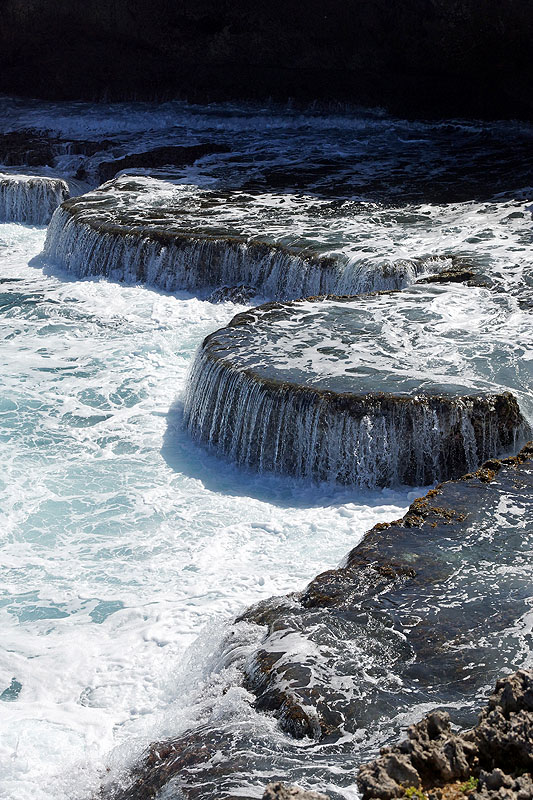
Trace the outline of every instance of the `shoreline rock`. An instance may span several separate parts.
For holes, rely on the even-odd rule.
[[[239,619],[268,627],[263,643],[246,666],[245,686],[256,696],[255,707],[274,714],[283,730],[296,738],[308,737],[322,741],[334,741],[344,728],[354,729],[371,723],[373,703],[386,703],[394,684],[387,685],[387,668],[393,669],[407,690],[410,683],[428,700],[432,696],[440,703],[470,681],[470,692],[485,676],[479,666],[468,679],[462,672],[469,658],[474,662],[483,660],[482,652],[468,636],[469,623],[481,631],[494,617],[498,604],[496,585],[493,600],[484,600],[485,578],[478,575],[479,593],[471,586],[471,608],[477,608],[476,617],[469,622],[438,606],[445,597],[445,585],[461,564],[461,545],[466,559],[473,543],[466,533],[486,518],[477,516],[476,508],[486,508],[488,499],[517,485],[527,493],[533,485],[533,441],[514,458],[488,461],[475,473],[441,484],[413,502],[403,519],[375,526],[346,557],[344,566],[318,575],[303,592],[284,598],[273,598],[247,610]],[[367,686],[366,701],[371,711],[356,700],[347,701],[337,687],[342,675],[351,675],[361,669],[359,680]],[[370,658],[358,667],[358,659],[347,657],[361,636]],[[446,598],[446,603],[458,604],[470,581],[465,577]],[[448,674],[446,685],[439,686],[443,674]],[[425,614],[421,615],[419,605],[424,604]],[[503,625],[506,616],[501,608]]]
[[[530,606],[530,584],[525,577],[524,596],[516,583],[498,595],[498,581],[504,581],[505,559],[495,538],[491,543],[497,561],[494,574],[485,563],[483,573],[466,570],[465,583],[455,585],[456,596],[446,592],[446,586],[462,566],[477,558],[478,526],[486,533],[495,508],[512,508],[516,497],[533,497],[533,441],[515,457],[487,463],[475,473],[439,486],[415,502],[402,520],[375,526],[348,556],[343,567],[318,575],[304,591],[285,598],[273,598],[248,610],[230,630],[224,652],[236,654],[245,687],[255,695],[257,710],[268,712],[291,737],[283,744],[290,752],[289,765],[306,755],[317,759],[320,745],[325,744],[329,759],[345,732],[375,727],[379,717],[401,718],[422,702],[441,709],[474,700],[501,673],[518,665],[502,636]],[[259,749],[262,775],[274,780],[298,780],[298,775],[279,774],[284,764],[278,740],[276,764],[255,727],[246,722],[241,730],[233,716],[225,723],[219,712],[175,739],[152,744],[123,786],[107,786],[100,796],[106,800],[152,800],[164,787],[165,797],[185,797],[189,800],[208,800],[221,796],[257,797],[257,787],[248,794],[242,787],[250,778],[251,760]],[[497,772],[501,754],[508,761],[533,758],[532,727],[524,740],[515,736],[525,718],[521,709],[528,703],[527,722],[533,717],[533,676],[528,672],[527,688],[513,678],[500,681],[474,741],[468,734],[450,733],[447,715],[438,709],[429,715],[430,722],[417,723],[415,739],[428,770],[437,754],[443,776],[465,775],[465,784],[473,773],[472,747],[482,748],[485,755],[479,766],[478,800],[531,800],[531,796],[499,794],[509,781]],[[531,528],[512,532],[503,518],[501,536],[514,563],[529,558]],[[260,642],[249,632],[250,651],[244,652],[235,628],[247,622],[267,628]],[[423,777],[409,764],[402,772],[401,797]],[[447,609],[453,603],[469,608],[470,618],[449,616]],[[480,582],[480,595],[465,598],[465,589],[475,579]],[[353,749],[343,752],[343,770],[351,760],[356,780]],[[362,770],[370,787],[375,786],[373,767]],[[304,750],[290,740],[305,736],[311,737]],[[456,720],[466,729],[473,719],[454,714]],[[430,601],[432,591],[436,603],[445,600],[436,616]],[[491,592],[485,609],[476,610],[485,592]],[[496,634],[491,650],[488,642],[489,624]],[[468,795],[461,793],[440,800],[460,800]],[[362,649],[353,650],[364,634]],[[223,683],[222,694],[233,691]],[[479,634],[471,641],[471,630]],[[397,676],[390,681],[391,668]]]
[[[437,798],[442,796],[442,789],[453,782],[464,782],[463,788],[458,787],[457,797],[468,796],[469,800],[530,800],[533,796],[533,670],[520,670],[512,675],[499,680],[475,727],[468,731],[456,733],[452,731],[449,715],[439,711],[431,713],[418,723],[408,728],[408,738],[396,746],[383,748],[379,757],[374,761],[362,766],[358,776],[358,786],[364,800],[391,800],[408,796],[410,788],[413,796]],[[413,790],[421,790],[417,796]]]
[[[322,481],[365,488],[403,484],[422,485],[457,477],[491,457],[511,450],[526,440],[528,427],[512,394],[469,393],[464,388],[446,390],[416,383],[405,391],[398,378],[390,384],[394,389],[400,382],[400,392],[390,391],[385,366],[368,375],[358,361],[357,347],[365,344],[366,326],[357,315],[364,308],[370,316],[376,306],[385,317],[389,301],[409,297],[408,290],[401,294],[379,293],[346,297],[311,297],[289,303],[268,303],[237,315],[227,326],[207,336],[198,351],[190,373],[184,407],[185,423],[192,437],[233,462],[254,471],[293,475],[311,481]],[[294,359],[313,361],[316,336],[335,341],[327,361],[327,370],[341,372],[336,384],[310,369],[294,373],[285,366]],[[433,295],[429,289],[427,298],[419,291],[415,296],[418,307],[430,306]],[[357,319],[353,328],[339,320]],[[284,343],[281,349],[272,349],[277,338]],[[373,331],[380,347],[380,330]],[[307,339],[295,329],[306,330]],[[425,353],[421,349],[417,356],[423,360]]]

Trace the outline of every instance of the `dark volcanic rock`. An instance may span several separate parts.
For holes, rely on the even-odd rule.
[[[298,738],[306,736],[326,741],[335,740],[342,729],[355,730],[371,724],[377,708],[391,715],[419,700],[443,703],[473,691],[487,679],[487,660],[494,664],[490,679],[507,663],[498,661],[497,652],[488,640],[498,641],[511,621],[526,612],[520,593],[499,574],[502,558],[516,564],[524,558],[533,532],[533,521],[512,533],[503,520],[495,527],[491,520],[502,497],[533,497],[533,444],[529,444],[516,459],[490,460],[477,473],[440,485],[413,503],[403,520],[375,526],[348,556],[344,567],[321,574],[299,595],[264,602],[246,612],[241,618],[267,626],[268,634],[246,669],[246,687],[256,695],[256,708],[276,714],[283,729]],[[479,545],[478,529],[485,529],[495,553],[493,564]],[[468,619],[460,610],[468,597]],[[531,585],[526,577],[523,589],[530,596]],[[477,569],[477,560],[483,561],[483,572]],[[358,687],[346,693],[342,685]],[[526,503],[525,515],[531,515],[531,506]],[[400,679],[403,691],[394,684]]]
[[[243,618],[268,629],[258,646],[256,626],[237,623],[231,628],[219,660],[234,664],[256,698],[258,709],[270,711],[290,734],[315,738],[304,746],[289,737],[271,742],[268,720],[262,728],[231,700],[221,715],[219,706],[198,725],[173,740],[152,745],[124,784],[109,786],[100,795],[107,800],[153,800],[163,788],[165,799],[209,800],[221,797],[257,797],[257,781],[305,780],[305,771],[295,774],[295,766],[312,758],[319,771],[326,760],[338,759],[352,783],[358,758],[353,739],[340,751],[346,730],[388,735],[389,727],[380,727],[383,720],[400,720],[420,703],[439,706],[467,704],[503,671],[514,668],[524,653],[512,649],[517,620],[531,609],[530,559],[532,528],[533,442],[515,458],[489,462],[475,474],[441,485],[413,503],[403,520],[376,526],[348,556],[344,567],[319,575],[303,593],[263,603],[247,611]],[[408,741],[383,752],[381,758],[361,770],[361,789],[379,799],[402,797],[407,788],[459,780],[457,792],[445,800],[459,800],[468,796],[458,789],[474,775],[479,778],[476,800],[531,800],[529,774],[532,762],[533,674],[522,671],[499,682],[474,732],[453,733],[448,715],[438,710],[410,729]],[[232,672],[228,681],[216,679],[217,690],[225,697],[241,691]],[[243,629],[247,631],[250,650],[242,647]]]
[[[52,166],[57,153],[56,148],[58,140],[38,131],[30,130],[21,130],[0,135],[0,163],[9,166],[27,165],[32,166]]]
[[[465,283],[471,286],[481,286],[486,285],[486,282],[481,280],[473,264],[466,260],[459,257],[450,256],[448,265],[434,274],[418,279],[417,283],[423,284],[440,283]]]
[[[533,5],[523,0],[339,0],[299,2],[230,2],[218,0],[91,0],[3,0],[0,34],[0,92],[59,98],[132,97],[152,98],[177,94],[191,99],[286,98],[337,100],[386,106],[401,114],[449,116],[518,117],[532,118],[533,100],[530,85],[533,63]]]
[[[208,144],[200,144],[188,146],[165,146],[139,153],[135,153],[113,161],[102,162],[98,169],[99,178],[102,183],[114,177],[119,171],[132,168],[155,169],[167,166],[180,167],[191,164],[205,155],[227,152],[227,148]]]
[[[53,166],[57,156],[65,153],[90,156],[98,152],[109,149],[113,144],[112,140],[91,141],[62,139],[54,136],[49,132],[30,129],[23,129],[7,133],[0,134],[0,163],[7,166]]]
[[[226,286],[218,288],[209,295],[208,300],[213,303],[232,302],[236,304],[246,304],[259,292],[253,287],[242,285],[236,286]]]
[[[451,728],[449,716],[442,712],[433,712],[408,730],[408,738],[397,746],[382,748],[380,757],[359,769],[358,784],[364,800],[388,800],[405,796],[405,790],[410,787],[422,788],[427,791],[458,781],[470,780],[471,788],[457,787],[474,800],[530,800],[533,794],[533,672],[522,670],[497,682],[495,692],[482,712],[477,726],[464,733],[454,733]]]

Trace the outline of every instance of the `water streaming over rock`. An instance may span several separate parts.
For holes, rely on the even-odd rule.
[[[236,316],[228,327],[210,335],[201,346],[191,371],[185,405],[185,417],[190,433],[236,462],[259,471],[272,471],[318,480],[363,487],[388,486],[400,483],[419,485],[454,477],[477,467],[485,458],[514,449],[524,441],[529,428],[514,397],[502,386],[499,392],[482,359],[476,357],[476,341],[481,331],[471,324],[470,341],[461,330],[468,324],[465,313],[485,291],[456,288],[454,292],[416,286],[406,291],[345,298],[309,299],[286,304],[271,303]],[[445,318],[453,304],[458,318],[450,325]],[[494,331],[495,345],[509,333]],[[527,397],[528,371],[522,376]]]
[[[301,386],[260,380],[249,371],[241,371],[213,358],[204,348],[194,363],[190,376],[185,412],[188,429],[194,437],[211,445],[235,462],[254,469],[367,488],[400,484],[420,485],[445,479],[473,469],[489,456],[511,449],[524,440],[527,426],[520,414],[516,400],[509,394],[453,398],[424,396],[413,399],[383,395],[352,396],[318,391]]]
[[[38,269],[45,231],[13,224],[0,226],[3,395],[0,399],[0,427],[3,554],[0,608],[4,645],[0,650],[0,796],[13,800],[88,800],[106,778],[122,780],[151,741],[176,740],[178,772],[164,797],[258,797],[269,778],[285,778],[351,800],[357,763],[442,699],[463,719],[475,713],[488,669],[519,667],[530,651],[528,500],[519,484],[501,494],[466,539],[448,537],[453,571],[447,609],[442,610],[442,584],[432,583],[445,656],[458,624],[480,621],[470,650],[461,639],[443,676],[441,650],[434,656],[435,676],[431,695],[417,682],[417,701],[398,671],[405,668],[417,679],[436,649],[420,612],[424,600],[415,580],[404,626],[419,621],[420,659],[385,614],[369,629],[357,603],[354,625],[340,608],[338,628],[317,608],[312,635],[292,629],[282,644],[313,660],[310,692],[328,683],[334,702],[356,701],[361,722],[337,743],[297,742],[285,735],[274,717],[253,708],[254,698],[243,684],[242,664],[256,647],[254,634],[227,626],[245,605],[302,588],[317,572],[333,567],[372,525],[398,518],[422,490],[369,490],[242,470],[199,447],[183,428],[182,402],[187,372],[201,338],[228,324],[235,307],[202,302],[212,278],[248,284],[242,293],[216,287],[213,299],[247,299],[260,288],[248,279],[258,274],[269,297],[316,293],[319,279],[336,292],[399,288],[456,262],[466,263],[493,288],[451,287],[401,291],[393,312],[351,309],[369,331],[357,344],[369,370],[386,357],[368,391],[405,361],[405,342],[413,350],[403,373],[439,382],[443,353],[459,409],[441,412],[457,433],[457,456],[470,462],[486,409],[467,398],[515,395],[523,413],[531,420],[531,327],[527,312],[533,281],[530,214],[531,130],[528,126],[459,122],[411,123],[363,111],[329,114],[287,108],[235,106],[46,104],[0,98],[2,130],[34,129],[80,140],[72,150],[54,154],[54,174],[77,180],[96,181],[103,159],[119,167],[122,156],[163,146],[206,145],[206,156],[182,168],[124,177],[76,202],[77,231],[67,232],[58,211],[58,237]],[[269,324],[254,353],[283,366],[291,339],[314,363],[343,362],[342,337],[300,347],[299,327],[322,337],[323,326],[296,316],[280,338]],[[178,286],[173,258],[185,271],[196,296],[151,291],[77,276]],[[450,530],[446,519],[440,536],[424,535],[430,579],[442,562],[442,540]],[[483,619],[474,608],[474,576],[490,613]],[[304,362],[291,350],[291,383]],[[416,323],[425,307],[434,309],[420,329]],[[390,536],[390,561],[397,557],[396,536]],[[453,578],[467,556],[463,582]],[[365,451],[364,474],[375,480]],[[434,469],[429,453],[419,472]],[[331,386],[316,395],[345,391]],[[421,356],[416,341],[430,345]]]
[[[98,276],[129,283],[141,282],[169,291],[187,290],[192,291],[212,290],[221,286],[251,286],[260,295],[274,299],[293,299],[306,296],[329,294],[345,294],[403,288],[421,275],[437,272],[451,265],[450,257],[400,258],[395,261],[370,263],[366,260],[340,252],[329,254],[302,237],[296,245],[277,240],[270,216],[261,203],[239,193],[225,196],[190,186],[174,186],[170,183],[126,176],[105,184],[101,189],[69,201],[56,211],[49,227],[44,252],[45,256],[79,277]],[[245,202],[242,214],[255,215],[255,232],[246,236],[238,213],[229,211],[234,205],[237,209]]]
[[[43,225],[49,222],[55,209],[69,196],[69,186],[63,179],[43,176],[0,173],[0,222],[17,222],[36,225]]]

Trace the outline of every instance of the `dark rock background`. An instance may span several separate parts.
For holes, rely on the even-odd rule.
[[[310,101],[336,101],[386,106],[392,112],[408,116],[448,116],[533,118],[533,46],[533,4],[527,0],[308,0],[245,0],[12,0],[0,0],[0,92],[56,99],[158,99],[175,96],[190,100],[262,99]]]

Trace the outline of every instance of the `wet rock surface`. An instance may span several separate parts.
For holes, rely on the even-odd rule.
[[[257,294],[257,290],[253,287],[241,285],[240,286],[224,287],[217,289],[209,295],[207,299],[211,302],[215,303],[230,302],[237,304],[246,304]]]
[[[78,139],[66,139],[58,137],[47,131],[28,129],[14,131],[0,134],[0,163],[6,166],[53,166],[60,155],[70,154],[75,155],[92,156],[98,152],[107,150],[114,145],[112,140],[89,141]]]
[[[306,791],[298,787],[277,782],[268,785],[264,792],[262,800],[327,800],[327,796],[321,793]]]
[[[423,284],[440,283],[464,283],[470,286],[482,286],[487,285],[487,282],[481,279],[475,265],[467,260],[456,257],[449,258],[449,264],[434,274],[418,279],[417,283]]]
[[[365,488],[402,484],[421,485],[456,477],[478,466],[485,458],[512,450],[528,436],[528,429],[515,397],[507,392],[495,395],[476,367],[472,347],[476,337],[473,328],[445,343],[446,332],[437,342],[432,332],[439,327],[434,309],[443,290],[418,287],[398,293],[379,293],[349,297],[311,297],[287,304],[269,303],[236,316],[228,326],[207,336],[198,352],[190,374],[184,409],[187,427],[192,436],[234,462],[252,469]],[[459,378],[454,358],[440,357],[450,347],[472,365],[472,373]],[[404,339],[401,353],[388,358],[390,329],[394,327],[396,337]],[[419,367],[429,361],[440,378],[433,383]],[[379,367],[375,359],[376,348],[379,352]]]
[[[501,576],[499,559],[523,562],[532,540],[533,522],[521,516],[531,513],[531,502],[520,500],[520,491],[533,494],[533,446],[529,444],[516,459],[492,460],[471,476],[443,484],[413,503],[403,520],[375,527],[349,555],[344,567],[318,575],[300,595],[264,602],[244,613],[243,619],[267,626],[268,636],[246,667],[246,686],[255,694],[257,708],[275,713],[283,729],[296,737],[333,741],[346,729],[353,731],[371,724],[377,708],[391,717],[417,700],[445,704],[476,690],[488,679],[494,679],[506,661],[499,661],[498,647],[509,653],[514,636],[508,629],[511,620],[524,615],[532,588],[525,573],[520,588]],[[491,534],[495,562],[484,560],[482,571],[477,568],[478,530]],[[512,514],[493,525],[495,509],[515,497],[518,516]],[[468,597],[468,616],[460,610]]]
[[[227,152],[227,148],[218,145],[204,144],[185,146],[164,146],[144,152],[134,153],[112,161],[101,162],[98,167],[98,176],[101,183],[110,180],[121,170],[140,168],[144,170],[158,169],[164,167],[170,167],[179,168],[193,163],[204,156],[223,152]]]
[[[279,204],[266,203],[252,194],[240,191],[209,190],[144,176],[122,175],[83,195],[73,198],[60,209],[48,231],[45,254],[78,276],[101,275],[111,279],[147,283],[166,290],[213,291],[220,287],[249,286],[264,297],[283,299],[330,294],[353,294],[363,291],[404,288],[420,275],[442,270],[454,261],[448,255],[371,262],[332,249],[303,233],[287,236],[286,229],[294,223],[294,211],[310,216],[305,227],[322,226],[331,209],[325,200],[310,206],[305,198],[292,197]],[[342,237],[348,251],[357,249],[358,242],[357,210],[347,203],[347,222],[351,229]],[[121,161],[105,163],[114,172]]]
[[[451,782],[464,781],[458,793],[473,799],[500,800],[529,800],[533,795],[533,671],[521,670],[497,682],[494,693],[481,713],[478,723],[473,729],[459,733],[452,732],[449,715],[443,712],[434,712],[408,729],[408,738],[397,746],[383,748],[379,757],[374,761],[361,767],[358,777],[358,784],[363,800],[386,800],[404,796],[410,787],[422,790],[431,797],[443,796],[431,790],[441,789]]]
[[[365,796],[385,799],[404,796],[406,788],[453,785],[454,794],[442,794],[443,800],[455,800],[469,796],[460,787],[478,777],[475,800],[526,800],[532,761],[533,674],[523,671],[499,682],[475,729],[459,735],[451,727],[447,707],[455,723],[467,729],[474,719],[467,707],[474,698],[479,709],[490,686],[502,672],[516,668],[529,652],[529,636],[516,638],[517,623],[531,606],[529,555],[532,546],[533,446],[532,442],[516,457],[487,463],[474,474],[443,484],[413,503],[404,519],[375,527],[348,556],[343,567],[319,575],[303,592],[263,603],[247,611],[229,634],[227,652],[241,652],[237,666],[251,702],[265,714],[263,725],[270,728],[274,720],[290,737],[283,740],[283,759],[243,707],[213,717],[175,739],[151,746],[124,784],[107,787],[101,795],[107,800],[146,800],[153,798],[200,800],[215,797],[258,797],[247,781],[255,768],[266,781],[305,781],[305,763],[310,757],[318,770],[322,758],[335,757],[345,774],[345,785],[354,785],[358,765],[375,752],[375,738],[357,748],[348,733],[368,735],[380,720],[393,720],[387,740],[397,739],[405,719],[413,718],[413,709],[432,708],[428,716],[410,729],[408,742],[386,749],[378,760],[360,770],[360,784]],[[247,630],[265,626],[263,639],[244,655],[236,631],[243,624]],[[490,540],[495,563],[485,559],[481,570],[478,548],[481,530]],[[521,578],[507,579],[506,564],[518,565]],[[244,688],[227,685],[220,690],[228,697]]]

